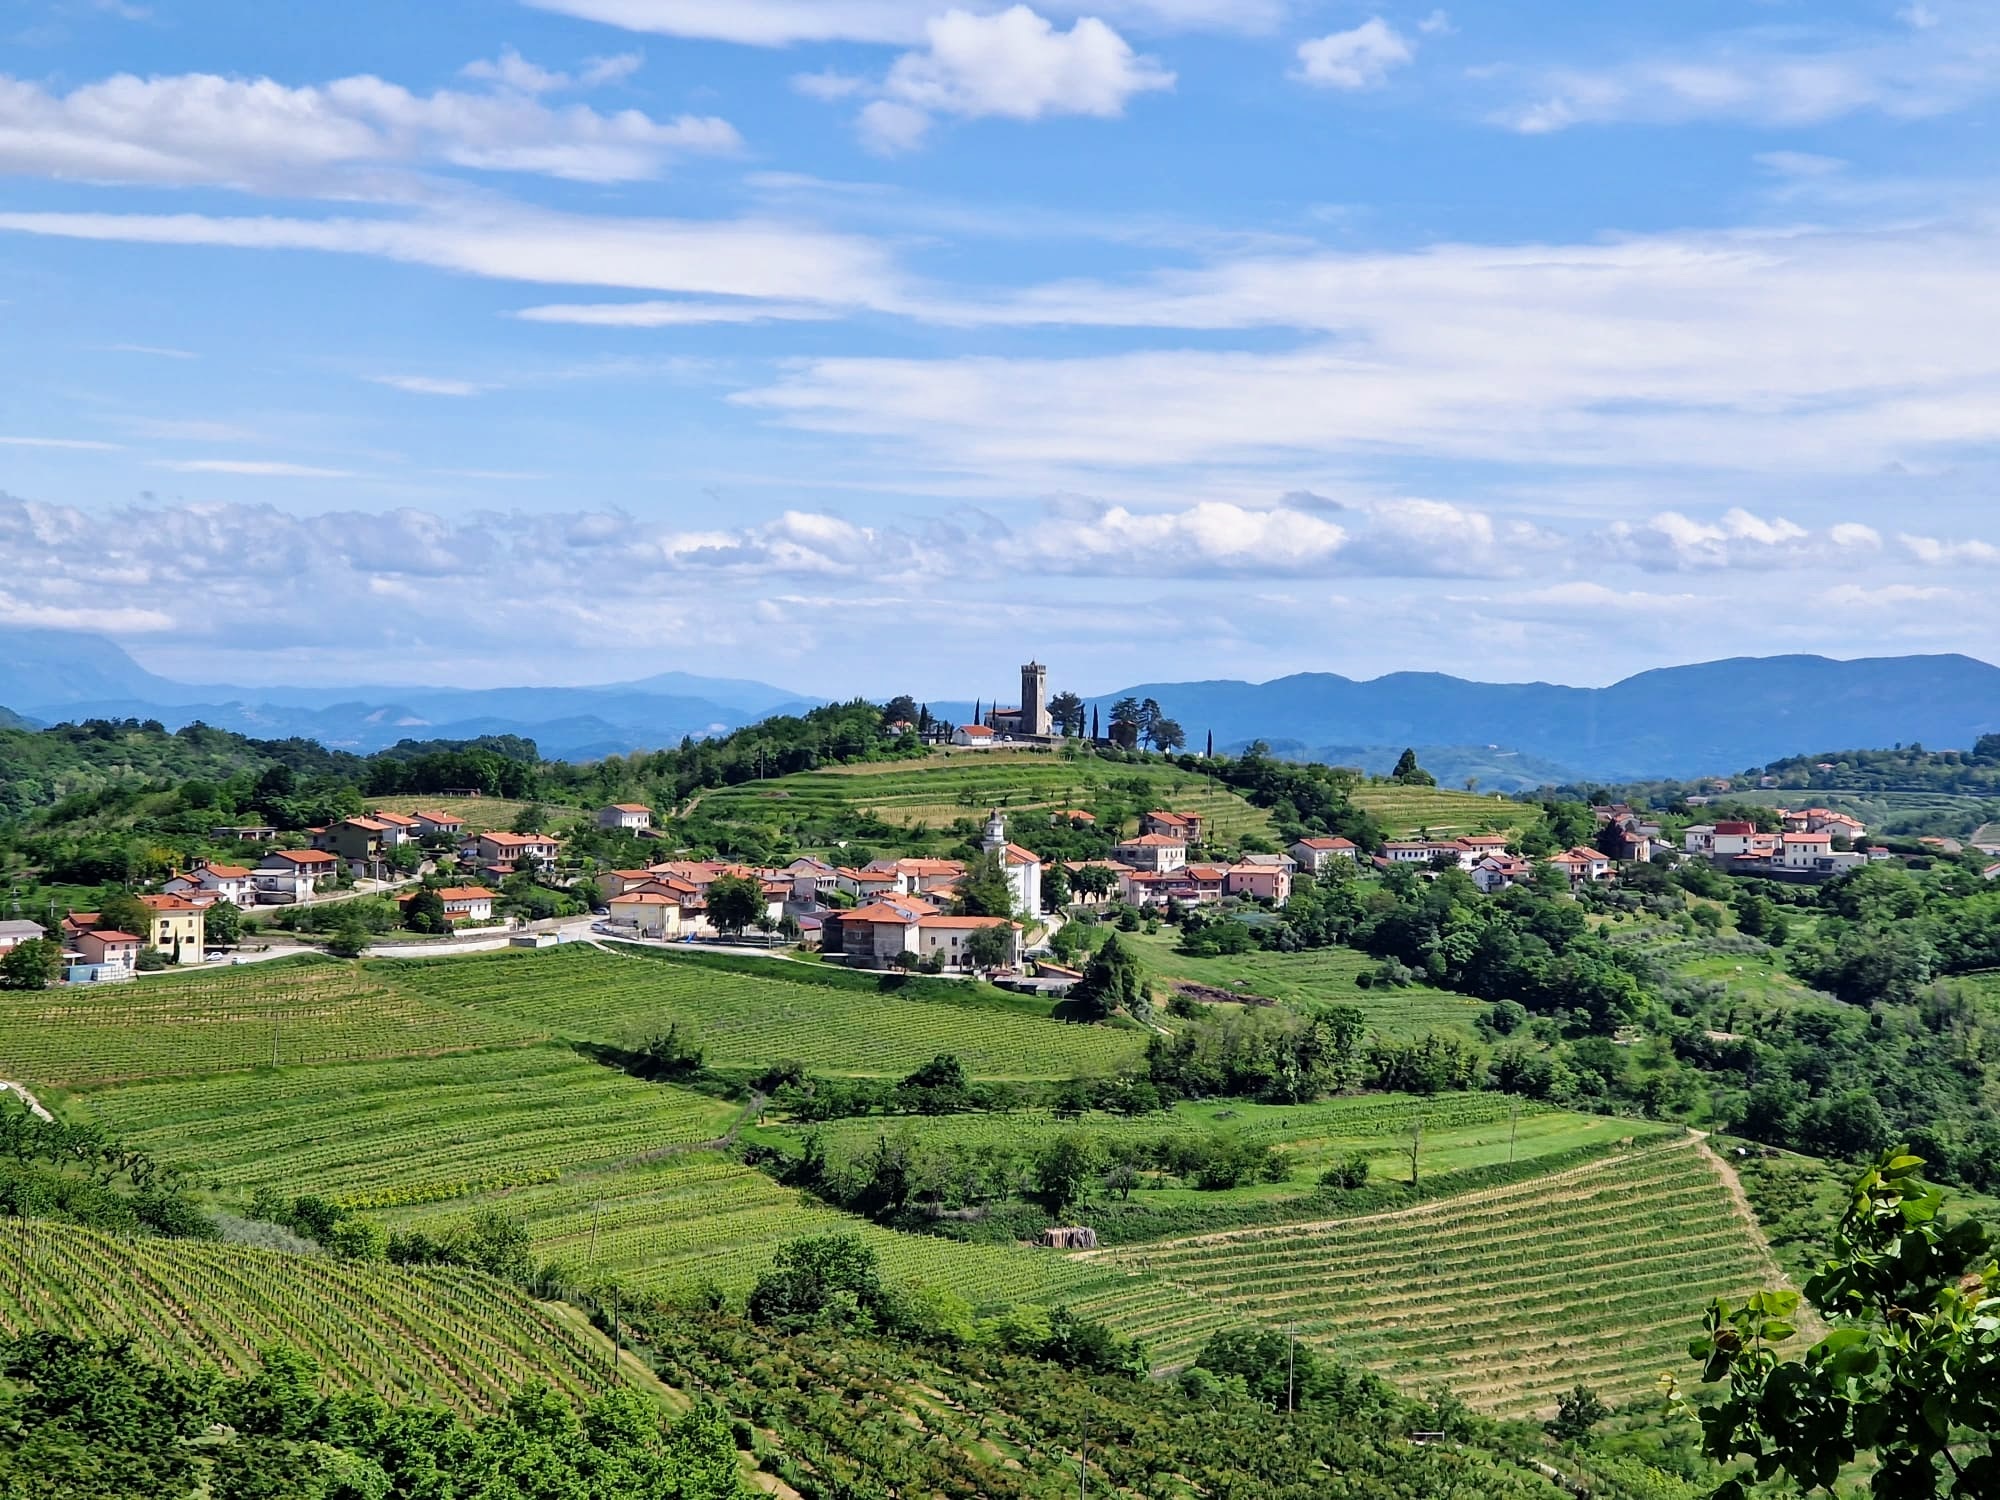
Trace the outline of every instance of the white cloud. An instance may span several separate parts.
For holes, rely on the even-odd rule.
[[[469,397],[478,395],[490,390],[490,386],[460,379],[404,375],[382,375],[369,377],[372,382],[411,394],[450,397]]]
[[[1775,175],[1797,179],[1824,178],[1844,171],[1849,163],[1841,158],[1813,153],[1785,150],[1759,153],[1755,158],[1758,164]]]
[[[199,358],[198,354],[190,351],[167,347],[128,343],[119,343],[105,346],[109,352],[130,353],[179,360],[193,360]]]
[[[1393,70],[1414,60],[1414,46],[1378,15],[1348,31],[1334,33],[1302,43],[1297,50],[1297,78],[1316,86],[1346,90],[1358,90],[1381,86]]]
[[[843,101],[867,92],[871,86],[867,79],[830,69],[819,72],[794,75],[791,82],[793,89],[804,96],[828,103]]]
[[[349,471],[278,461],[218,459],[194,460],[154,460],[154,466],[183,473],[214,474],[250,477],[328,479],[351,479],[359,476]]]
[[[201,74],[146,78],[121,74],[58,96],[31,82],[0,76],[0,172],[99,182],[173,186],[217,185],[288,191],[360,191],[364,169],[442,164],[481,170],[534,173],[592,182],[632,181],[657,176],[677,153],[732,151],[742,143],[732,126],[718,118],[689,116],[659,122],[633,109],[605,115],[580,104],[552,109],[523,88],[553,77],[515,57],[487,66],[502,85],[489,94],[442,90],[425,97],[366,74],[311,88]]]
[[[645,301],[641,302],[598,304],[551,304],[520,309],[514,316],[525,321],[603,327],[649,328],[777,321],[817,321],[837,316],[834,309],[819,305],[771,302],[724,303],[685,301]]]
[[[85,451],[108,451],[118,449],[121,445],[115,443],[99,441],[28,436],[0,436],[0,446]]]
[[[2000,546],[1981,540],[1948,540],[1909,534],[1899,534],[1897,540],[1918,562],[1934,567],[1990,566],[2000,563]]]
[[[865,142],[880,152],[908,150],[920,143],[935,117],[981,118],[996,117],[1027,121],[1065,115],[1117,117],[1136,94],[1172,88],[1175,78],[1152,58],[1140,55],[1101,19],[1079,18],[1066,33],[1022,4],[988,16],[955,9],[926,22],[926,47],[900,55],[859,119]]]
[[[527,0],[531,5],[635,31],[763,46],[842,41],[906,46],[924,40],[925,26],[945,8],[941,0]],[[1277,22],[1290,8],[1287,0],[1043,0],[1041,10],[1056,15],[1107,17],[1113,21],[1166,30],[1263,31]],[[977,2],[971,8],[983,12],[993,7]]]
[[[1495,121],[1525,133],[1543,133],[1591,123],[1732,120],[1773,127],[1803,127],[1867,109],[1897,118],[1918,118],[1964,107],[2000,88],[2000,34],[1986,21],[1944,27],[1926,10],[1910,29],[1858,35],[1849,30],[1759,29],[1726,34],[1688,51],[1635,58],[1602,67],[1550,67],[1533,76],[1535,97],[1500,110]]]
[[[1670,572],[1836,566],[1871,560],[1882,552],[1882,537],[1873,528],[1857,523],[1842,523],[1817,533],[1782,517],[1761,517],[1741,508],[1732,508],[1713,522],[1698,521],[1676,511],[1663,512],[1640,524],[1616,523],[1600,538],[1606,555],[1652,572]]]
[[[1457,29],[1451,20],[1448,13],[1441,9],[1435,9],[1416,25],[1420,33],[1427,35],[1448,36],[1456,34]]]
[[[880,307],[901,303],[899,280],[885,252],[870,241],[774,221],[710,221],[591,217],[551,213],[502,204],[410,219],[315,219],[243,216],[79,214],[0,214],[0,230],[88,240],[251,249],[301,249],[367,255],[490,278],[553,284]]]
[[[642,56],[634,52],[588,59],[576,74],[545,69],[525,59],[510,46],[497,59],[476,61],[461,69],[463,76],[491,82],[520,93],[537,94],[575,88],[592,88],[623,81],[644,65]]]

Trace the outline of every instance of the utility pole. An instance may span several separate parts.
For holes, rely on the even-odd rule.
[[[1509,1166],[1513,1165],[1515,1160],[1515,1147],[1518,1130],[1518,1122],[1520,1105],[1517,1097],[1513,1102],[1510,1111],[1510,1127]]]
[[[1412,1140],[1409,1150],[1411,1165],[1411,1185],[1413,1189],[1420,1186],[1420,1154],[1424,1120],[1419,1115],[1414,1122]]]

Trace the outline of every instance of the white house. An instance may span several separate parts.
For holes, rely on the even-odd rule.
[[[319,850],[276,850],[267,855],[251,873],[257,901],[263,904],[290,904],[308,900],[337,875],[341,862],[335,854]]]
[[[415,815],[420,837],[441,837],[455,839],[463,832],[464,821],[456,816],[442,812],[419,810]]]
[[[1318,876],[1337,861],[1356,862],[1359,848],[1351,841],[1338,836],[1310,836],[1301,838],[1289,846],[1289,852],[1299,869],[1309,875]]]
[[[438,893],[443,901],[447,920],[454,924],[462,922],[473,923],[491,922],[493,915],[493,903],[497,898],[496,893],[482,886],[442,887]]]
[[[1832,834],[1825,832],[1789,832],[1781,835],[1781,851],[1778,862],[1783,868],[1795,870],[1810,870],[1818,867],[1818,861],[1828,859],[1832,854]]]
[[[650,829],[652,825],[652,812],[647,806],[636,804],[612,804],[599,809],[597,816],[597,825],[600,829],[636,832]]]
[[[1532,878],[1533,868],[1529,861],[1512,855],[1501,853],[1486,856],[1473,867],[1470,877],[1479,890],[1490,895],[1514,885],[1525,883]]]
[[[1142,834],[1122,842],[1113,849],[1113,857],[1120,863],[1136,869],[1165,873],[1182,867],[1187,861],[1187,845],[1181,840],[1162,834]]]
[[[921,959],[935,958],[948,968],[967,967],[966,945],[973,933],[985,928],[1002,928],[1011,936],[1006,966],[1017,966],[1021,955],[1020,929],[1012,922],[1000,917],[960,917],[941,914],[929,903],[915,897],[893,897],[854,910],[827,914],[823,929],[827,951],[853,965],[877,968],[891,967],[903,953],[912,953]]]
[[[46,935],[45,929],[35,922],[23,920],[0,921],[0,954],[9,952],[23,943],[43,939]]]
[[[480,862],[490,865],[552,864],[560,853],[560,840],[541,834],[516,834],[495,831],[481,834],[477,837],[476,854]]]
[[[255,904],[257,897],[254,873],[250,868],[203,861],[196,864],[190,869],[167,880],[162,887],[168,893],[196,898],[205,894],[244,907]]]
[[[952,734],[951,743],[957,747],[982,749],[990,748],[996,743],[997,737],[992,729],[985,725],[960,725]]]

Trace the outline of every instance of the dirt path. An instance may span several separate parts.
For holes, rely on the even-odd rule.
[[[1066,1258],[1079,1261],[1123,1254],[1221,1243],[1262,1235],[1311,1233],[1352,1226],[1407,1222],[1518,1192],[1527,1187],[1544,1187],[1603,1172],[1607,1168],[1656,1154],[1691,1149],[1700,1139],[1691,1133],[1664,1144],[1611,1155],[1541,1177],[1442,1198],[1410,1208],[1322,1220],[1251,1226],[1188,1237],[1074,1252]]]
[[[32,1115],[45,1123],[54,1123],[54,1117],[40,1102],[36,1096],[22,1084],[10,1081],[0,1080],[0,1094],[12,1092],[18,1096]]]
[[[1750,1230],[1764,1253],[1773,1286],[1797,1289],[1771,1249],[1761,1224],[1733,1165],[1712,1146],[1706,1133],[1696,1132],[1698,1149],[1722,1179],[1733,1210]],[[1806,1339],[1816,1343],[1827,1331],[1824,1322],[1811,1307],[1802,1301],[1796,1316],[1797,1325]]]

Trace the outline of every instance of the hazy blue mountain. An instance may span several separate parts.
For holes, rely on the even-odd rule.
[[[1473,780],[1480,791],[1511,793],[1567,783],[1580,775],[1570,767],[1546,759],[1495,746],[1440,745],[1308,745],[1299,741],[1279,739],[1266,742],[1278,758],[1361,769],[1376,776],[1391,772],[1405,748],[1415,748],[1422,766],[1445,788],[1460,789]],[[1218,750],[1234,754],[1247,747],[1247,740],[1228,744],[1218,739]]]
[[[1960,654],[1838,661],[1814,656],[1743,658],[1649,671],[1598,690],[1545,684],[1484,684],[1438,674],[1401,673],[1361,682],[1333,674],[1302,674],[1259,684],[1231,681],[1141,684],[1091,700],[1105,712],[1121,696],[1154,697],[1198,747],[1212,729],[1219,746],[1259,738],[1311,746],[1489,746],[1519,753],[1584,778],[1612,779],[1728,773],[1814,750],[1920,742],[1932,748],[1969,748],[1981,733],[2000,731],[2000,669]]]
[[[455,689],[403,685],[257,688],[176,682],[151,674],[108,639],[78,632],[0,629],[0,701],[19,705],[23,715],[50,722],[96,717],[156,718],[171,728],[195,720],[260,738],[307,737],[337,748],[367,752],[405,738],[461,738],[510,733],[532,737],[548,755],[585,758],[670,745],[685,737],[719,734],[778,712],[797,710],[817,702],[786,688],[740,679],[710,679],[679,672],[598,687]]]

